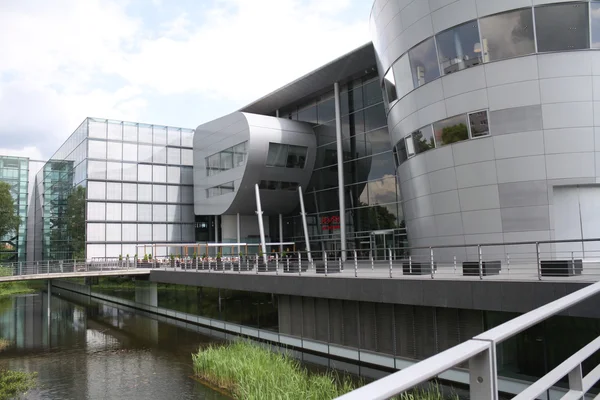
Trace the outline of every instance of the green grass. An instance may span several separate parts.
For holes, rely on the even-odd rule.
[[[346,393],[361,385],[347,377],[342,379],[335,373],[330,372],[318,374],[309,373],[299,362],[287,355],[273,352],[246,341],[240,341],[226,345],[211,345],[192,355],[195,375],[202,380],[227,392],[236,399],[252,400],[256,399],[319,400],[330,400]],[[447,400],[437,384],[430,384],[427,388],[412,390],[395,398],[402,400]],[[459,399],[454,394],[451,399]]]
[[[36,379],[37,374],[17,371],[4,370],[0,370],[0,400],[5,400],[12,399],[20,395],[25,393],[36,386],[35,377]]]
[[[18,281],[14,282],[0,282],[0,298],[14,295],[19,294],[24,294],[31,293],[35,292],[35,289],[30,288],[26,282]],[[13,275],[11,268],[4,267],[0,266],[0,277]]]

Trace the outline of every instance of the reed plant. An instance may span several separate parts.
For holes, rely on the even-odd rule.
[[[21,395],[32,389],[36,386],[36,378],[37,374],[18,371],[4,370],[0,368],[0,400],[6,400],[16,398]]]
[[[247,341],[240,341],[225,345],[211,345],[192,355],[195,375],[202,380],[227,392],[236,399],[252,400],[256,399],[319,400],[327,400],[335,398],[353,390],[363,383],[346,377],[341,378],[336,372],[311,373],[296,360],[288,355],[273,352]],[[437,384],[432,384],[422,389],[416,389],[394,398],[400,400],[447,400]],[[451,399],[459,399],[453,395]]]

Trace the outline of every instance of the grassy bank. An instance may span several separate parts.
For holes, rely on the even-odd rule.
[[[16,371],[4,370],[0,369],[0,400],[6,400],[15,398],[22,394],[23,394],[30,390],[36,386],[35,377],[36,379],[36,374]]]
[[[36,374],[16,371],[7,370],[0,368],[0,400],[6,400],[15,398],[31,389],[35,386],[35,382]],[[11,345],[10,341],[0,338],[0,353]]]
[[[340,379],[338,375],[333,373],[315,374],[310,373],[297,361],[289,356],[272,352],[249,342],[239,342],[221,346],[210,346],[192,355],[195,375],[199,378],[226,391],[237,399],[251,400],[256,399],[275,399],[302,400],[306,399],[319,400],[328,400],[337,397],[354,389],[358,386],[355,382],[348,378]],[[428,388],[416,391],[396,397],[401,400],[443,400],[447,399],[436,384]],[[455,395],[450,399],[458,399]]]
[[[19,294],[24,294],[31,293],[35,292],[35,289],[30,288],[26,282],[0,282],[0,298],[14,295]],[[5,276],[12,276],[13,272],[11,268],[4,267],[0,267],[0,277]]]

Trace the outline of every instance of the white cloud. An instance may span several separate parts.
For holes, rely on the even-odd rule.
[[[24,147],[16,149],[12,148],[11,149],[5,148],[0,147],[0,155],[4,155],[16,157],[28,157],[33,160],[41,160],[45,161],[46,159],[39,149],[33,146],[27,146],[29,147]]]
[[[127,2],[112,0],[56,0],[50,3],[39,0],[22,0],[18,2],[0,2],[0,110],[0,145],[8,149],[34,145],[49,157],[86,116],[131,120],[149,119],[153,122],[168,118],[146,113],[149,96],[195,94],[206,100],[194,108],[210,109],[212,98],[230,102],[233,110],[275,89],[368,41],[368,11],[354,22],[343,21],[339,15],[350,6],[350,0],[307,1],[289,0],[216,0],[212,6],[201,5],[161,24],[144,25],[142,15],[134,16],[126,14]],[[175,4],[154,1],[162,9]],[[161,109],[160,105],[153,104],[152,109]]]

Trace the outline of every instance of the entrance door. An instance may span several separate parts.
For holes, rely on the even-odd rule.
[[[373,252],[373,256],[375,260],[387,260],[389,257],[389,249],[395,249],[394,230],[382,230],[380,231],[375,231],[371,232],[371,248]],[[394,250],[391,251],[394,253]]]

